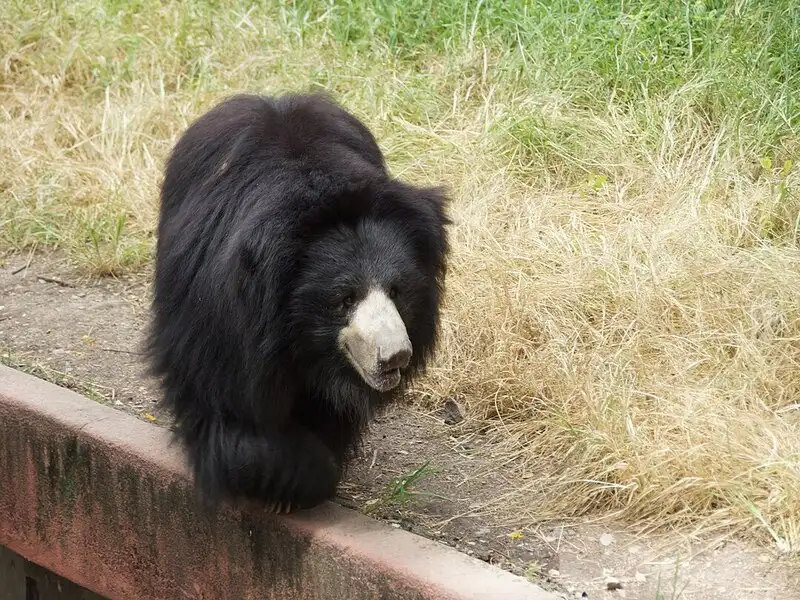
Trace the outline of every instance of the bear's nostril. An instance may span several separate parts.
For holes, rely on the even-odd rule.
[[[381,357],[379,360],[379,368],[384,371],[399,369],[405,368],[408,364],[412,355],[412,351],[410,347],[404,347],[397,350],[386,358],[384,352],[380,352]]]

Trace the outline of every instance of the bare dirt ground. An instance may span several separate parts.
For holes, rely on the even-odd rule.
[[[725,539],[692,538],[677,534],[635,536],[620,524],[598,523],[531,524],[515,523],[508,515],[484,514],[479,510],[482,504],[516,485],[513,474],[491,466],[492,440],[445,423],[444,412],[425,413],[405,404],[384,415],[375,425],[341,489],[342,503],[443,543],[536,581],[541,586],[561,593],[564,598],[589,598],[743,600],[800,600],[800,570],[768,550]],[[169,426],[169,416],[158,409],[155,383],[145,375],[139,346],[148,311],[148,277],[144,275],[90,281],[80,276],[57,254],[0,256],[0,348],[4,362],[73,389],[160,426]],[[434,471],[391,493],[388,487],[394,478],[405,476],[427,463]],[[413,493],[407,505],[401,504],[403,490]]]

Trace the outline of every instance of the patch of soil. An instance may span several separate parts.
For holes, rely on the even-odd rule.
[[[431,539],[435,539],[492,564],[535,580],[540,586],[560,593],[563,598],[677,598],[713,600],[800,600],[800,575],[795,566],[764,550],[725,540],[668,535],[637,538],[620,525],[582,523],[532,524],[519,530],[509,525],[507,515],[479,513],[480,506],[515,487],[513,471],[493,466],[491,440],[450,423],[446,410],[426,414],[409,404],[395,407],[375,423],[341,488],[341,503]],[[142,336],[148,315],[149,289],[147,276],[89,281],[67,265],[60,254],[9,255],[0,269],[0,349],[4,362],[66,386],[160,426],[169,426],[169,416],[158,409],[155,383],[147,377],[140,353]]]

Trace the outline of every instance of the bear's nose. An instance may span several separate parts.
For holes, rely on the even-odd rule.
[[[387,371],[405,368],[408,365],[412,355],[412,348],[410,342],[406,337],[399,345],[380,346],[378,350],[378,365],[380,370]]]

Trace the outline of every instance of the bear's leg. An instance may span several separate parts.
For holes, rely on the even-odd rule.
[[[220,494],[231,497],[244,497],[264,502],[276,513],[312,507],[334,496],[342,472],[332,452],[311,432],[295,423],[275,431],[259,431],[240,422],[209,417],[182,431],[194,470],[195,478],[201,489],[213,496]]]

